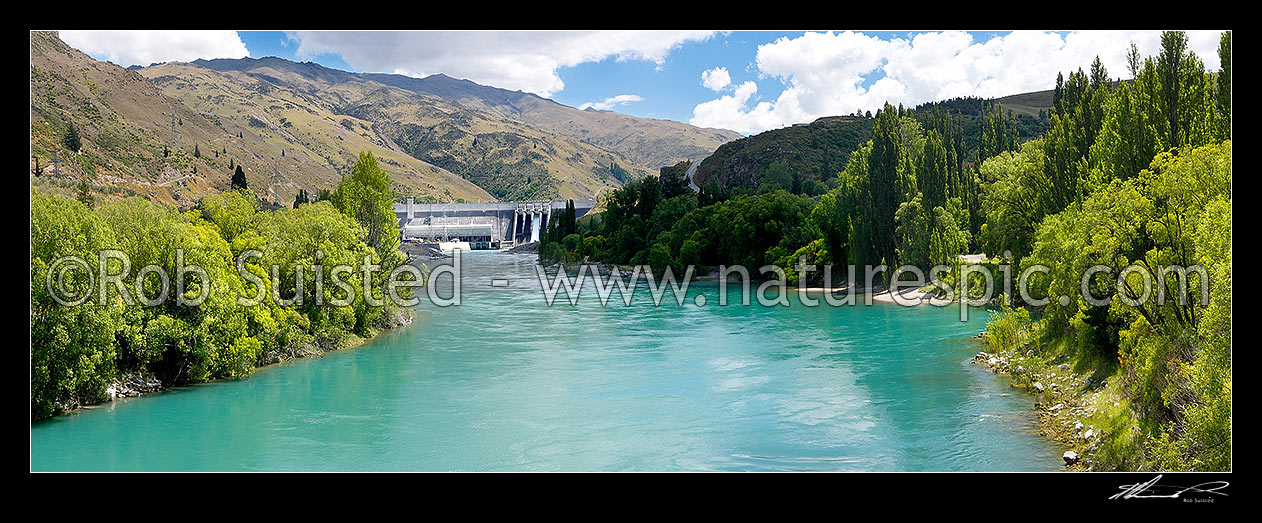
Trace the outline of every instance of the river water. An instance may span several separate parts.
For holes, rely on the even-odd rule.
[[[877,305],[809,308],[794,299],[790,307],[741,306],[734,294],[729,306],[719,306],[717,285],[694,283],[682,308],[668,292],[658,308],[642,283],[629,307],[615,295],[602,308],[589,281],[576,307],[561,297],[547,307],[534,271],[533,255],[470,253],[462,256],[462,304],[442,308],[424,299],[411,326],[384,334],[365,346],[259,369],[250,379],[190,386],[77,411],[31,427],[31,470],[333,470],[599,470],[1038,471],[1059,469],[1059,448],[1038,434],[1029,396],[1008,387],[1006,381],[968,362],[980,346],[969,338],[985,327],[985,311],[973,310],[968,322],[960,322],[958,307]],[[450,291],[446,275],[439,280],[440,296]],[[491,286],[492,277],[507,280],[507,287]]]

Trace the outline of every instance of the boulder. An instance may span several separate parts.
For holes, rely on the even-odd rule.
[[[1066,451],[1062,457],[1066,465],[1071,465],[1077,463],[1079,460],[1079,456],[1076,452],[1072,451]]]
[[[1032,387],[1036,392],[1041,394],[1041,393],[1045,392],[1045,389],[1043,385],[1039,382],[1033,382]]]
[[[1027,351],[1025,354],[1026,357],[1029,358],[1034,356],[1034,350],[1032,349],[1028,350]]]

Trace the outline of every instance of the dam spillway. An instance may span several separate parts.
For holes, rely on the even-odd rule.
[[[568,200],[474,203],[417,204],[410,197],[406,202],[394,204],[394,209],[403,241],[426,242],[467,242],[472,249],[488,249],[505,248],[520,244],[539,241],[554,213],[564,211]],[[576,218],[583,216],[596,205],[596,200],[574,200]]]

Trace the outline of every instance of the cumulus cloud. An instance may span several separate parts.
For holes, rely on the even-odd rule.
[[[619,105],[624,105],[629,103],[643,101],[642,96],[631,94],[625,94],[607,98],[600,102],[589,102],[582,104],[577,108],[581,110],[589,108],[593,108],[599,110],[609,110]]]
[[[104,59],[124,67],[135,65],[147,66],[151,64],[172,61],[192,61],[198,59],[229,58],[242,58],[249,55],[246,46],[235,31],[192,30],[188,31],[75,31],[60,31],[60,38],[68,44],[92,56]]]
[[[730,74],[725,67],[716,67],[714,69],[703,71],[701,76],[702,80],[702,85],[709,89],[713,90],[717,92],[728,86],[731,82]]]
[[[979,42],[966,32],[925,32],[909,38],[886,39],[854,32],[807,33],[795,38],[784,37],[758,47],[753,68],[760,76],[778,79],[785,87],[773,101],[760,101],[752,107],[748,104],[758,87],[741,85],[747,96],[725,96],[696,105],[690,124],[724,128],[751,134],[827,116],[878,110],[886,101],[909,106],[961,96],[998,97],[1053,88],[1057,73],[1087,68],[1097,54],[1112,77],[1128,77],[1125,56],[1132,41],[1146,57],[1160,52],[1160,33],[1155,31],[1086,31],[1065,33],[1018,31]],[[1208,70],[1218,70],[1217,50],[1219,31],[1191,31],[1188,45],[1205,63]]]
[[[298,44],[297,57],[306,59],[327,53],[336,54],[353,67],[370,72],[404,71],[408,74],[422,76],[439,73],[497,87],[534,93],[546,97],[563,89],[565,84],[557,74],[558,69],[611,58],[620,61],[646,60],[661,65],[672,50],[689,41],[703,41],[714,35],[713,31],[431,31],[405,32],[339,32],[299,31],[290,35]]]

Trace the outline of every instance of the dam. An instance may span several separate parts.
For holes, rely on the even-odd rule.
[[[474,203],[419,204],[409,197],[406,202],[393,204],[403,241],[434,243],[468,243],[469,248],[475,250],[508,248],[517,245],[539,241],[554,213],[564,211],[568,200]],[[582,217],[596,205],[596,200],[573,200],[576,217]]]

